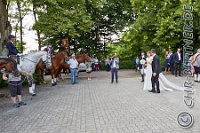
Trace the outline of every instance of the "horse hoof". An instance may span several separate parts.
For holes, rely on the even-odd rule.
[[[36,96],[36,93],[33,93],[30,95],[35,96]]]

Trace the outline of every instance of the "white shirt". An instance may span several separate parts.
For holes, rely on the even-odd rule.
[[[78,64],[77,60],[75,59],[70,59],[68,62],[69,65],[70,63],[70,68],[73,68],[71,69],[77,68]]]
[[[181,58],[181,54],[178,52],[177,52],[179,60],[180,62]]]
[[[116,63],[114,59],[113,64],[113,68],[116,68]]]

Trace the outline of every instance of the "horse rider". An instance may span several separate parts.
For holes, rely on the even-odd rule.
[[[9,35],[8,38],[9,40],[6,46],[8,50],[8,57],[10,57],[16,60],[17,58],[17,62],[19,65],[19,57],[20,53],[15,46],[17,44],[14,43],[16,38],[14,35]]]

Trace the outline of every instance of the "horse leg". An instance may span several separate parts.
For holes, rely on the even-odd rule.
[[[57,85],[57,78],[59,74],[58,75],[58,70],[56,70],[54,80],[55,85]]]
[[[29,82],[29,93],[33,96],[34,96],[37,94],[33,91],[35,91],[35,85],[34,80],[32,75],[28,78]]]
[[[52,76],[51,82],[52,86],[55,86],[55,82],[54,79],[55,75],[53,73]]]
[[[35,96],[36,95],[35,90],[36,85],[35,82],[33,82],[32,87],[33,92],[32,96]]]
[[[46,81],[44,79],[44,69],[41,69],[41,75],[42,83],[46,84]]]
[[[55,86],[54,78],[55,74],[54,75],[55,71],[53,67],[52,66],[50,73],[51,71],[51,82],[52,86]]]

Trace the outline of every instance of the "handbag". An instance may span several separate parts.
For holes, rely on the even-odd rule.
[[[91,66],[90,68],[89,66],[86,70],[86,72],[91,72],[92,70]]]

